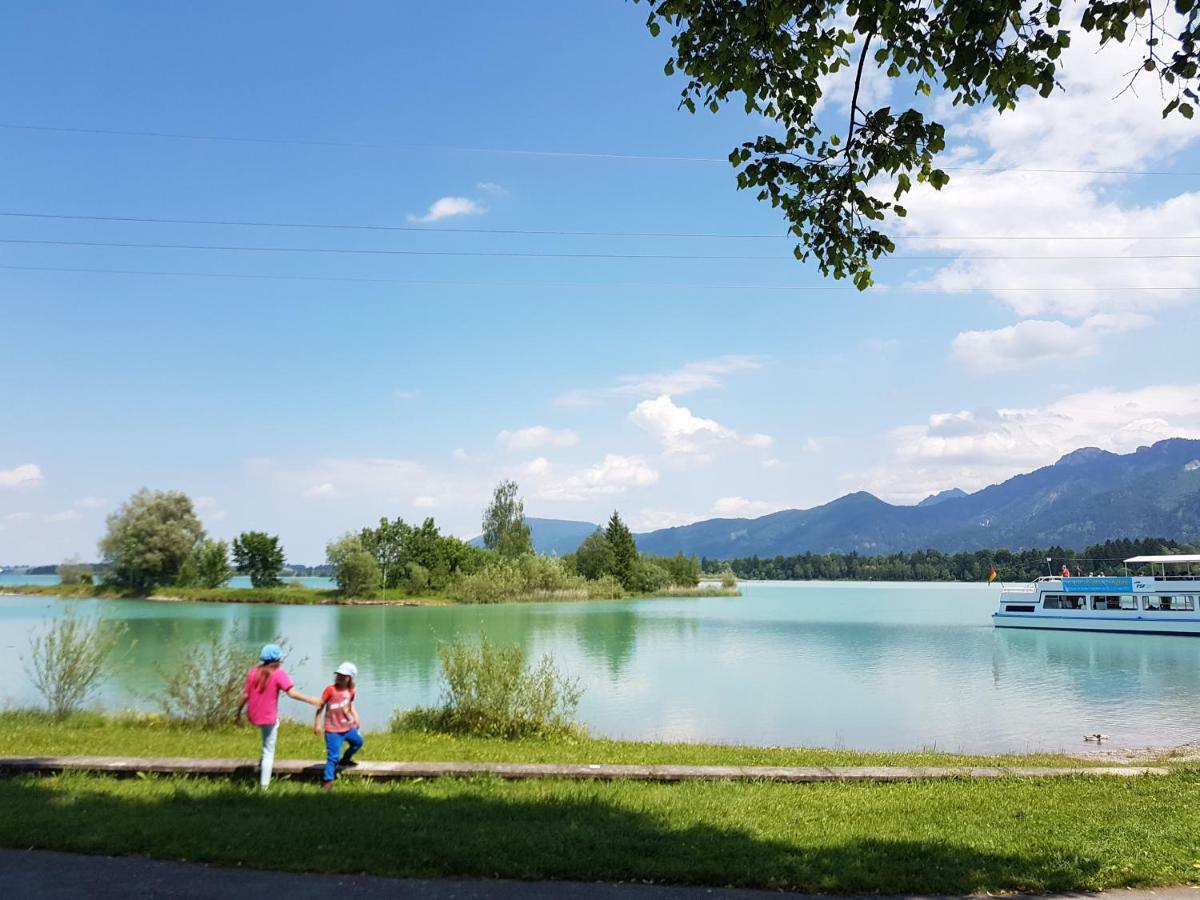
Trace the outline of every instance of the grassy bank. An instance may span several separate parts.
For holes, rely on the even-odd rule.
[[[335,589],[321,589],[298,585],[285,585],[273,588],[199,588],[163,586],[148,592],[131,591],[99,584],[53,585],[32,584],[28,585],[5,585],[0,588],[0,594],[112,599],[148,599],[199,602],[252,603],[310,605],[386,604],[420,606],[456,604],[461,605],[478,605],[444,596],[423,594],[409,597],[399,590],[376,591],[362,596],[345,596]],[[495,602],[499,603],[580,601],[592,599],[630,599],[626,597],[589,597],[586,592],[565,591],[532,591],[527,595]],[[738,597],[741,591],[706,585],[694,587],[670,587],[645,597]]]
[[[490,777],[382,784],[345,777],[330,796],[310,783],[279,781],[263,796],[248,782],[170,778],[116,779],[84,775],[0,779],[0,843],[11,846],[117,853],[296,870],[421,876],[458,875],[675,882],[841,892],[957,893],[1012,890],[1073,890],[1183,883],[1200,875],[1195,836],[1200,820],[1200,770],[1183,768],[1166,777],[971,781],[876,784],[505,782]],[[952,763],[969,759],[933,754],[857,754],[844,752],[626,743],[590,740],[502,742],[404,733],[369,735],[365,755],[374,758],[541,759],[627,762]],[[0,753],[22,755],[67,752],[251,756],[256,750],[256,734],[248,729],[194,733],[145,720],[77,716],[59,725],[30,714],[0,715]],[[294,725],[280,735],[281,755],[317,755],[316,737]],[[351,832],[341,840],[334,822],[351,823]],[[369,841],[352,826],[370,822]]]

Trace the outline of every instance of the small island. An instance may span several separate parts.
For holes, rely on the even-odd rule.
[[[615,510],[606,525],[585,538],[575,552],[560,556],[536,553],[517,484],[508,480],[497,486],[483,516],[481,537],[469,542],[441,532],[432,516],[415,526],[398,517],[342,535],[327,544],[327,571],[336,587],[311,587],[297,580],[284,581],[285,553],[278,536],[261,531],[245,531],[229,543],[206,536],[191,499],[183,492],[139,490],[111,517],[99,546],[102,563],[94,566],[72,559],[57,566],[60,583],[5,586],[3,593],[80,597],[290,604],[380,604],[412,606],[552,601],[616,600],[634,597],[691,597],[740,596],[734,575],[726,571],[712,580],[701,580],[701,561],[694,555],[655,556],[638,552],[632,533]],[[250,588],[227,586],[236,573],[250,577]]]

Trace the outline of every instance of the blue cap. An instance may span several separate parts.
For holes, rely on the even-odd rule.
[[[260,656],[261,661],[265,663],[280,661],[282,657],[282,649],[278,644],[266,644],[262,649]]]

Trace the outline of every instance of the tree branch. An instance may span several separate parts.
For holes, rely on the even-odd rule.
[[[846,154],[849,161],[854,131],[857,106],[864,66],[870,43],[875,33],[873,29],[866,36],[858,64],[854,84],[853,92],[850,104],[850,118],[846,143]]]

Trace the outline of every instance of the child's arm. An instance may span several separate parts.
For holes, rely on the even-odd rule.
[[[248,702],[249,696],[248,691],[244,689],[242,695],[240,702],[234,717],[235,724],[240,723],[243,710],[244,710]]]
[[[320,721],[322,712],[324,708],[325,704],[321,703],[317,708],[315,716],[313,729],[314,733],[319,735],[321,732]]]
[[[298,691],[293,688],[289,688],[285,693],[293,699],[304,702],[317,707],[323,706],[321,700],[304,694]]]
[[[352,699],[349,710],[355,727],[357,729],[361,728],[361,721],[356,707]]]

